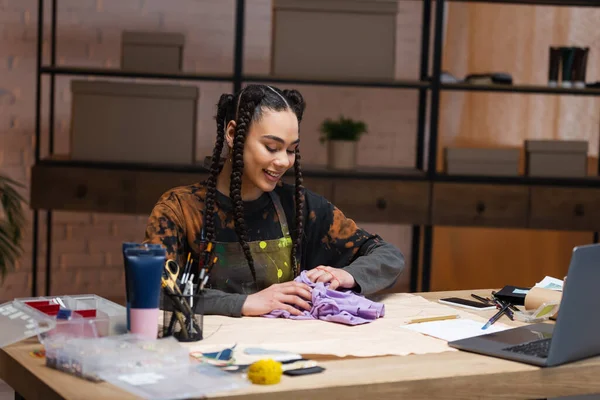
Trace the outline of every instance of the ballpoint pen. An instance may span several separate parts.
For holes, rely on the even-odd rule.
[[[486,329],[497,321],[508,309],[509,305],[505,304],[495,315],[491,317],[488,321],[482,328],[482,331]]]
[[[472,297],[476,299],[485,304],[492,305],[493,303],[492,301],[486,298],[484,298],[475,294],[471,294]]]
[[[492,291],[492,299],[497,301],[504,305],[505,302],[504,301],[499,299],[496,295],[496,291]],[[520,310],[516,307],[508,302],[506,302],[511,310],[519,312]]]

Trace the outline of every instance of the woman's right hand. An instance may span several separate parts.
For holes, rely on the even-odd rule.
[[[275,310],[284,310],[289,312],[293,315],[301,315],[302,311],[293,306],[295,305],[305,310],[310,311],[311,307],[307,301],[312,301],[311,288],[305,284],[293,281],[289,281],[281,284],[274,284],[269,287],[251,295],[248,295],[242,308],[242,315],[247,316],[258,316],[263,315]]]

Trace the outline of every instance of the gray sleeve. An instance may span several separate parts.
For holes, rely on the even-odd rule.
[[[241,317],[242,313],[242,308],[247,296],[246,294],[240,294],[228,293],[214,289],[204,289],[204,315],[220,315],[234,317]]]
[[[350,264],[343,268],[354,277],[357,286],[353,290],[365,295],[373,294],[382,290],[393,286],[404,269],[405,265],[405,259],[401,251],[395,246],[384,241],[380,241],[372,246],[362,255],[358,257]]]

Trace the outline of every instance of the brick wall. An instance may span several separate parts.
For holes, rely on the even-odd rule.
[[[202,73],[224,73],[233,71],[234,1],[230,0],[58,0],[58,28],[57,63],[61,65],[89,67],[118,67],[120,62],[120,37],[122,29],[139,30],[179,31],[185,34],[184,70]],[[300,86],[309,106],[303,125],[303,162],[309,164],[325,163],[325,148],[318,143],[318,125],[323,119],[343,112],[366,121],[372,133],[361,140],[359,161],[361,165],[413,166],[416,125],[416,92],[403,90]],[[27,198],[31,167],[34,159],[36,34],[37,20],[37,0],[0,0],[0,172],[25,184],[24,194]],[[54,212],[52,243],[52,294],[93,292],[105,297],[120,297],[123,293],[121,242],[142,240],[147,216]],[[248,0],[245,45],[245,72],[255,74],[268,73],[270,56],[271,4],[270,0]],[[417,78],[420,26],[420,6],[418,2],[399,2],[396,77],[412,79]],[[213,83],[197,83],[200,90],[197,137],[199,159],[211,153],[214,134],[214,104],[222,92],[231,90],[231,84]],[[70,77],[58,76],[56,82],[55,154],[69,153]],[[31,224],[29,224],[23,257],[0,289],[0,300],[29,295],[31,282]],[[410,257],[410,226],[360,224],[397,245]],[[48,77],[43,77],[42,157],[47,151],[48,101]],[[44,293],[45,217],[43,212],[40,220],[39,293]],[[49,62],[49,9],[47,5],[44,46],[45,62]],[[406,289],[409,275],[407,271],[397,289]]]

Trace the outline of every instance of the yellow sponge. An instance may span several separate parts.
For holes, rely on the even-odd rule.
[[[247,375],[252,383],[266,385],[275,384],[280,382],[282,374],[282,367],[281,363],[270,359],[263,359],[255,362],[249,366]]]

